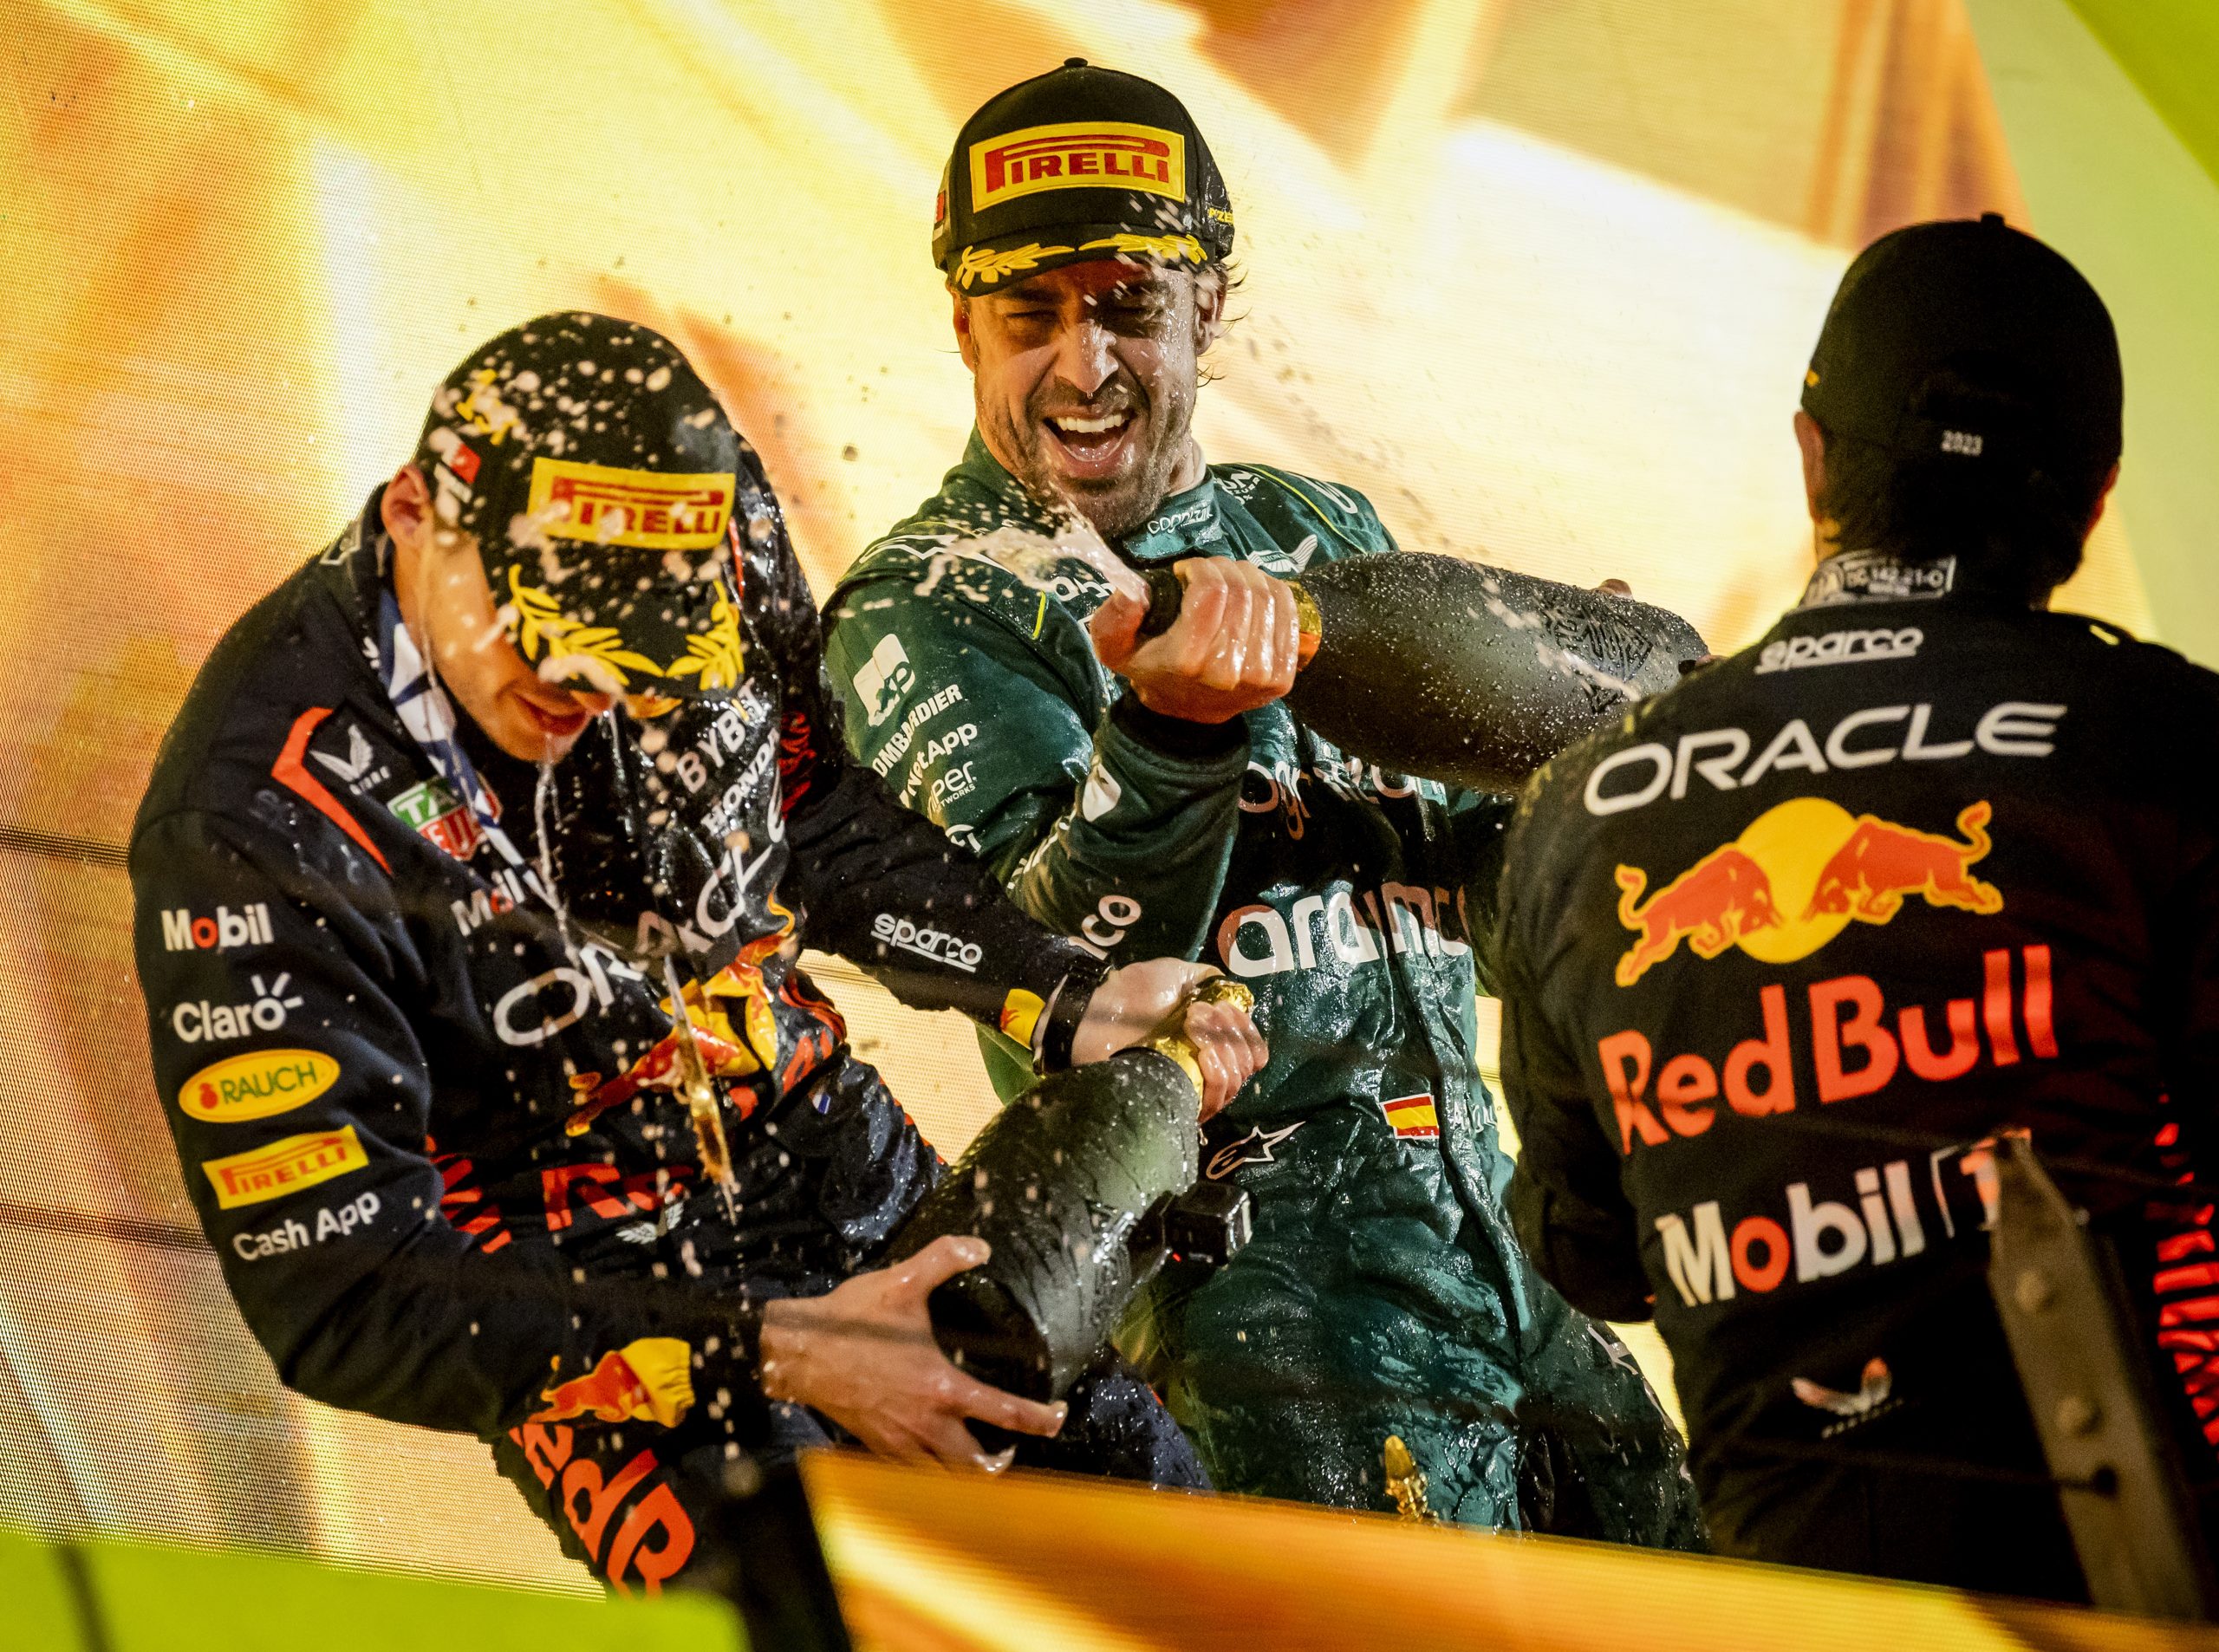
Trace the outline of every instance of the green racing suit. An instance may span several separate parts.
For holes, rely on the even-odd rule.
[[[1056,527],[975,435],[936,497],[857,559],[827,603],[829,673],[846,701],[850,744],[901,797],[989,863],[1023,907],[1119,963],[1170,954],[1215,963],[1253,988],[1272,1060],[1207,1129],[1205,1172],[1249,1191],[1256,1229],[1248,1246],[1205,1283],[1147,1294],[1120,1336],[1196,1441],[1219,1487],[1357,1508],[1389,1507],[1382,1447],[1399,1434],[1426,1477],[1431,1510],[1455,1521],[1687,1547],[1702,1541],[1677,1435],[1622,1343],[1568,1305],[1529,1267],[1500,1203],[1512,1169],[1475,1058],[1475,992],[1510,800],[1445,789],[1348,758],[1274,703],[1220,726],[1183,723],[1143,708],[1096,659],[1084,625],[1110,589],[1094,566],[1051,543]],[[1396,547],[1368,503],[1347,490],[1258,465],[1215,466],[1119,549],[1136,566],[1204,556],[1238,556],[1275,574]],[[987,1034],[988,1065],[1005,1099],[1030,1079],[1014,1046]]]

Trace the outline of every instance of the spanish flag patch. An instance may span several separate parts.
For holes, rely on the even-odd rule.
[[[1439,1135],[1438,1120],[1434,1098],[1427,1092],[1401,1097],[1381,1100],[1379,1103],[1387,1122],[1399,1139],[1437,1139]]]

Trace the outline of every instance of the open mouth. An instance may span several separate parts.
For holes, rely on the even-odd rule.
[[[1133,411],[1127,409],[1100,414],[1056,414],[1041,420],[1066,472],[1077,478],[1109,477],[1122,466],[1131,446],[1138,421]]]
[[[543,734],[552,739],[561,740],[573,738],[582,732],[591,719],[591,713],[582,708],[565,712],[555,712],[528,699],[521,699],[520,703],[533,725]]]

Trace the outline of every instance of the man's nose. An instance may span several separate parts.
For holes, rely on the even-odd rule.
[[[1110,330],[1092,317],[1083,317],[1064,327],[1058,335],[1056,366],[1057,374],[1082,396],[1090,397],[1116,372],[1113,336]]]

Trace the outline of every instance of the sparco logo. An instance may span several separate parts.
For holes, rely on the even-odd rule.
[[[973,972],[983,956],[982,946],[935,929],[917,927],[912,921],[888,914],[880,914],[874,922],[873,934],[882,942],[967,972]]]
[[[1897,628],[1851,629],[1777,640],[1765,645],[1754,670],[1756,674],[1840,663],[1853,663],[1915,656],[1923,641],[1923,632],[1917,627]]]
[[[227,1040],[244,1037],[254,1031],[275,1031],[284,1025],[289,1010],[301,1006],[303,1001],[300,995],[285,996],[290,974],[281,972],[268,987],[258,974],[251,978],[254,998],[244,1003],[226,1005],[204,1000],[181,1002],[172,1008],[171,1018],[174,1033],[184,1043]]]
[[[270,944],[273,938],[266,904],[258,902],[236,912],[219,905],[213,916],[195,916],[187,908],[165,909],[161,915],[165,948],[171,952],[198,950],[227,951],[232,948]]]

